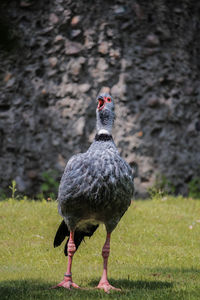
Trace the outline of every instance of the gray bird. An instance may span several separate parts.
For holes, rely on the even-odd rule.
[[[54,287],[64,287],[70,289],[71,287],[78,288],[80,287],[73,282],[71,270],[73,256],[78,247],[85,236],[91,237],[98,227],[100,223],[104,223],[106,228],[107,234],[105,243],[102,250],[103,262],[103,273],[97,288],[102,289],[107,293],[111,289],[119,290],[109,284],[107,277],[107,266],[110,249],[110,240],[111,234],[130,205],[134,189],[133,180],[134,176],[131,168],[120,156],[112,137],[112,128],[115,116],[114,111],[114,102],[112,97],[108,94],[102,94],[97,97],[98,105],[96,111],[96,128],[97,132],[94,140],[87,152],[75,155],[68,161],[60,183],[58,197],[58,210],[63,219],[57,231],[54,241],[54,247],[59,246],[67,236],[69,237],[64,250],[66,257],[68,254],[68,261],[67,270],[64,276],[64,280]]]

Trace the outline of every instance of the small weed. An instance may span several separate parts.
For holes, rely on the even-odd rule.
[[[175,192],[175,188],[173,184],[165,177],[167,176],[162,175],[161,177],[157,176],[154,186],[150,187],[148,191],[151,198],[152,199],[154,198],[159,199],[168,195],[173,195]]]
[[[200,177],[196,177],[194,178],[190,181],[188,185],[189,193],[189,197],[194,198],[200,198]]]
[[[42,173],[42,178],[43,182],[41,185],[41,193],[38,194],[37,197],[38,198],[41,200],[44,198],[55,200],[57,194],[59,183],[57,180],[57,174],[55,171],[51,170],[52,171],[46,171]]]
[[[16,181],[14,180],[12,180],[12,184],[13,185],[9,186],[10,191],[11,189],[12,194],[11,195],[11,199],[13,200],[17,199],[16,193],[17,191],[16,185]]]
[[[166,192],[160,189],[157,189],[159,188],[152,186],[154,187],[149,188],[148,191],[150,198],[153,199],[153,198],[155,199],[159,199],[164,197],[168,195]]]

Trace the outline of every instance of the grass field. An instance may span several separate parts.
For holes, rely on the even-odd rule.
[[[73,278],[76,283],[87,289],[69,291],[62,288],[51,290],[49,288],[62,280],[66,267],[66,259],[63,253],[63,246],[54,249],[52,245],[55,232],[61,219],[57,213],[56,202],[12,201],[0,201],[0,299],[18,299],[22,300],[33,299],[140,299],[200,299],[200,201],[198,200],[168,197],[158,200],[134,201],[112,235],[111,244],[111,252],[109,260],[109,276],[111,284],[122,289],[122,292],[111,292],[110,294],[94,289],[100,278],[102,270],[102,262],[101,251],[105,238],[105,230],[102,225],[91,239],[86,238],[86,243],[82,244],[74,257],[73,266]]]

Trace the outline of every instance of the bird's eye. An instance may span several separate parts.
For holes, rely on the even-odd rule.
[[[111,102],[111,98],[107,98],[107,102]]]

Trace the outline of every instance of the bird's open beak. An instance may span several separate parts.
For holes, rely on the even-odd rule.
[[[103,109],[105,105],[105,100],[101,97],[99,97],[98,100],[98,104],[97,108],[99,111]]]

